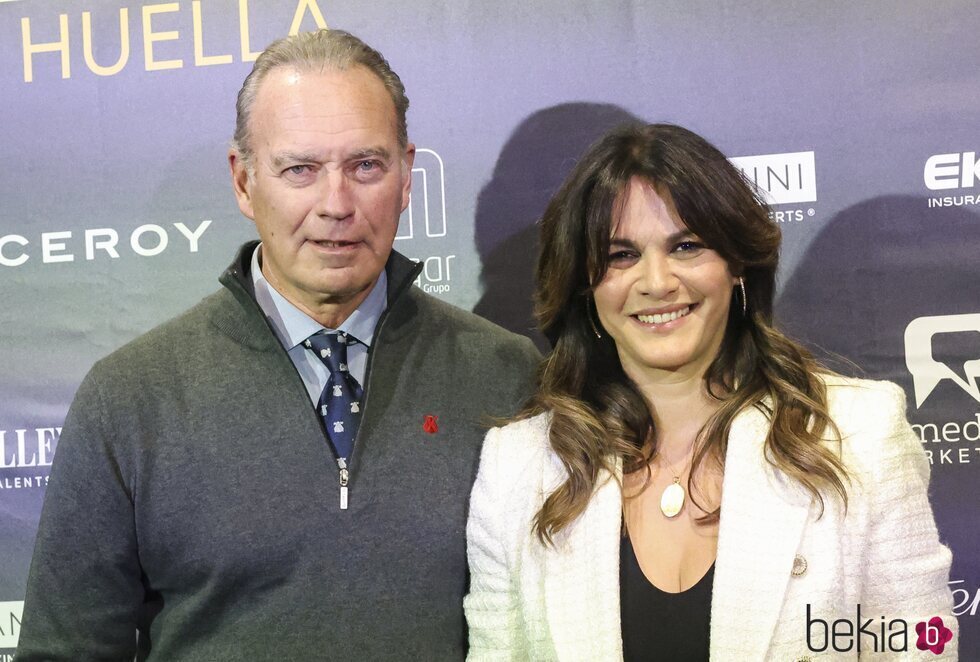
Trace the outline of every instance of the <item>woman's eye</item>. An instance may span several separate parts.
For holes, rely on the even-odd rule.
[[[637,257],[634,251],[621,250],[612,252],[609,255],[609,263],[620,263],[634,259]]]
[[[680,253],[685,253],[689,254],[698,252],[705,247],[701,242],[690,240],[681,242],[675,247],[674,251]]]

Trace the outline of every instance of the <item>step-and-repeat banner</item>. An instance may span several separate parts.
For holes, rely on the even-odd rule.
[[[576,158],[604,129],[628,119],[677,122],[710,138],[769,194],[785,237],[778,309],[783,324],[846,372],[896,381],[907,390],[909,416],[932,462],[931,494],[942,536],[955,552],[951,583],[960,621],[962,659],[980,659],[980,284],[980,10],[974,0],[874,2],[734,0],[566,0],[477,2],[377,0],[181,0],[177,2],[0,0],[0,566],[0,661],[16,648],[26,578],[42,499],[67,406],[92,362],[215,290],[217,276],[254,229],[237,211],[225,163],[237,90],[260,49],[277,37],[326,25],[350,30],[381,50],[400,74],[411,98],[409,135],[420,148],[413,173],[413,200],[401,220],[395,248],[425,263],[417,284],[428,292],[531,336],[531,274],[536,242],[535,219]]]

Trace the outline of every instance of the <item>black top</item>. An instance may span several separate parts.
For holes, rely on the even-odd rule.
[[[688,590],[678,593],[665,592],[653,585],[642,572],[628,536],[623,536],[621,544],[620,565],[621,613],[623,645],[625,662],[656,661],[685,662],[703,662],[709,659],[710,612],[714,571],[714,562],[700,580]]]

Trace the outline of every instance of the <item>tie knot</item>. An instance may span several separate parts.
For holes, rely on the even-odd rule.
[[[358,341],[344,332],[332,333],[321,331],[311,335],[303,344],[318,357],[328,368],[333,373],[348,373],[347,346]]]

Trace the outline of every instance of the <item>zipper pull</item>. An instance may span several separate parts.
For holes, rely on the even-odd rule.
[[[338,458],[340,489],[340,509],[344,510],[348,509],[348,490],[349,472],[345,458]]]

